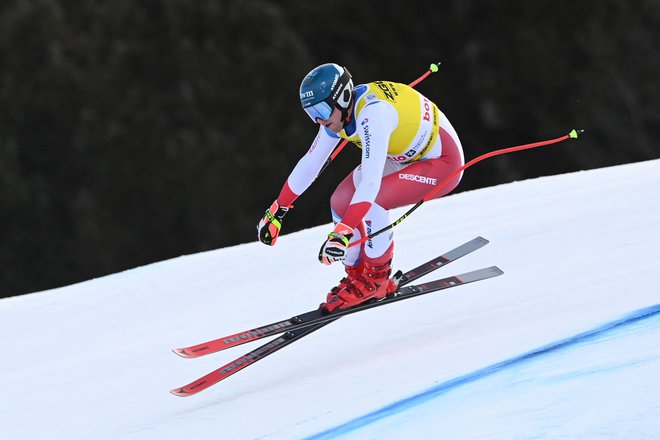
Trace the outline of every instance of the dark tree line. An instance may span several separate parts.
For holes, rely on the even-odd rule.
[[[655,0],[574,0],[570,2],[473,0],[390,2],[231,1],[213,0],[108,1],[8,0],[0,5],[0,224],[3,235],[0,250],[0,297],[54,287],[176,256],[255,240],[255,225],[317,130],[298,106],[298,86],[306,71],[329,60],[347,65],[358,83],[382,79],[410,82],[433,62],[442,60],[441,70],[418,87],[450,117],[462,140],[467,160],[495,148],[561,136],[574,128],[586,128],[587,134],[578,142],[484,162],[467,172],[458,191],[528,178],[660,157],[660,4]],[[329,221],[328,196],[359,159],[356,149],[344,152],[301,198],[286,224],[286,232]]]

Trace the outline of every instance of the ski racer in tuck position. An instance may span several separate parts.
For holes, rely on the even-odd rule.
[[[331,212],[335,226],[322,245],[318,257],[321,263],[328,265],[341,260],[347,274],[328,294],[323,307],[329,312],[354,306],[373,298],[381,299],[398,288],[390,278],[394,247],[393,234],[380,234],[357,246],[350,247],[351,243],[389,225],[389,210],[418,202],[432,189],[464,164],[462,148],[458,135],[446,117],[433,102],[409,86],[389,81],[377,81],[355,86],[347,69],[332,62],[315,68],[304,77],[300,87],[300,99],[304,110],[313,121],[319,124],[319,130],[309,149],[293,169],[279,194],[257,226],[259,241],[274,246],[279,235],[283,219],[296,199],[311,185],[341,138],[349,140],[362,149],[361,162],[338,186],[331,197]],[[442,197],[454,189],[462,177],[461,173],[435,194],[434,198]]]

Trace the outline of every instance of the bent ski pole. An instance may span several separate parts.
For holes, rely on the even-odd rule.
[[[431,200],[438,191],[445,186],[457,175],[471,166],[481,161],[494,156],[555,144],[571,138],[576,139],[585,130],[574,130],[568,134],[558,138],[506,148],[497,150],[481,155],[465,164],[456,170],[443,181],[437,185],[408,211],[396,221],[382,229],[377,231],[350,244],[350,247],[360,244],[395,227],[400,223],[426,201]]]

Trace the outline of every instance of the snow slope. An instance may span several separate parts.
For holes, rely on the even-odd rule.
[[[314,260],[328,225],[283,236],[274,248],[252,243],[171,260],[59,289],[0,300],[0,371],[2,439],[288,439],[309,438],[588,439],[660,439],[660,160],[525,181],[463,193],[428,202],[397,228],[396,267],[407,269],[481,234],[492,242],[488,246],[438,272],[438,277],[496,264],[505,272],[504,276],[343,318],[196,396],[179,398],[167,393],[257,346],[252,344],[190,361],[171,354],[170,348],[199,342],[280,319],[316,306],[341,276],[340,266],[324,267]]]

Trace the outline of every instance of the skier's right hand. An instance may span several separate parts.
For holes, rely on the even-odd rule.
[[[276,199],[265,213],[263,218],[262,218],[257,226],[258,238],[262,243],[272,246],[275,244],[280,232],[283,218],[291,207],[286,207],[280,206]]]

